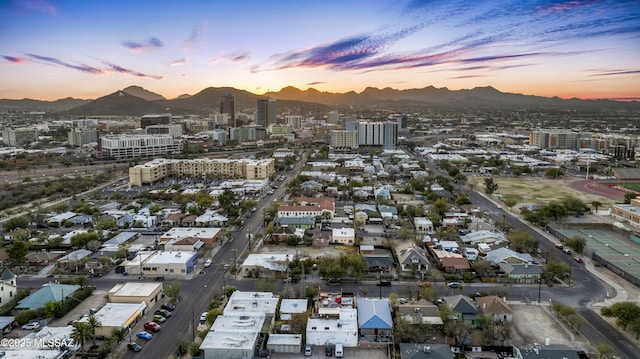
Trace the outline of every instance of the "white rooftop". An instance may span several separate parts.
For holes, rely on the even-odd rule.
[[[134,319],[135,319],[138,313],[142,314],[146,308],[146,304],[142,302],[138,304],[122,303],[108,303],[103,307],[94,315],[97,320],[101,322],[102,327],[125,327]],[[89,319],[85,315],[79,322],[85,322]]]
[[[270,270],[281,271],[285,271],[287,268],[286,261],[292,260],[294,256],[280,253],[259,253],[257,254],[249,254],[245,260],[242,265],[248,267],[253,266],[257,266],[266,268]]]
[[[189,237],[200,238],[214,238],[222,230],[219,228],[214,228],[190,227],[186,228],[180,227],[175,227],[164,233],[161,238],[165,239],[174,238],[185,238]]]
[[[129,282],[122,284],[117,284],[107,293],[111,296],[134,297],[147,297],[153,294],[158,288],[162,288],[163,284],[162,283],[144,282]]]
[[[265,321],[266,316],[265,313],[253,312],[242,313],[234,312],[227,315],[222,315],[217,317],[210,329],[210,331],[224,332],[222,331],[231,332],[245,332],[260,331]]]
[[[279,297],[270,292],[249,292],[235,291],[229,299],[224,311],[224,315],[230,315],[233,313],[259,312],[271,315],[275,314],[277,305],[279,300]]]
[[[125,263],[131,266],[140,265],[141,257],[143,265],[160,264],[178,264],[182,263],[185,264],[197,253],[186,251],[148,251],[144,252],[139,252],[137,256],[130,260]]]

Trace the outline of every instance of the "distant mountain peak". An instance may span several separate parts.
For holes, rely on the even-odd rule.
[[[163,96],[145,89],[142,87],[133,85],[127,87],[121,91],[130,95],[138,97],[144,99],[148,101],[153,101],[166,100]]]

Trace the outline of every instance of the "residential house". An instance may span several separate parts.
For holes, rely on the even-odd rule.
[[[415,217],[414,220],[414,226],[416,231],[420,237],[425,234],[429,234],[433,233],[434,229],[434,227],[433,222],[425,217]]]
[[[493,265],[497,265],[500,263],[511,263],[515,264],[522,263],[531,263],[533,260],[531,255],[523,253],[516,252],[510,249],[506,248],[498,248],[487,253],[486,260],[488,261]]]
[[[0,276],[0,306],[5,304],[13,298],[17,291],[16,275],[11,272],[8,268],[3,267]]]
[[[352,245],[355,241],[355,230],[352,228],[333,228],[332,231],[332,243],[336,243],[348,245]]]
[[[476,245],[480,243],[492,243],[499,244],[507,241],[507,239],[503,233],[499,232],[492,231],[486,230],[481,230],[479,231],[474,231],[460,237],[462,242],[468,245]]]
[[[67,298],[80,289],[80,285],[70,285],[55,283],[47,283],[42,285],[40,289],[19,301],[15,309],[27,309],[31,310],[43,308],[47,302],[60,302]]]
[[[414,271],[424,272],[429,270],[429,262],[423,249],[417,246],[411,241],[406,241],[408,242],[402,243],[395,247],[395,254],[398,260],[398,262],[402,271],[409,271],[416,270]]]
[[[358,317],[356,309],[348,308],[338,308],[339,318],[312,317],[307,321],[306,334],[306,345],[324,346],[326,343],[341,344],[345,347],[357,347],[358,343]]]
[[[522,263],[506,263],[502,262],[498,264],[501,270],[504,274],[507,279],[511,282],[520,283],[536,283],[540,277],[543,271],[542,266],[536,264]]]
[[[243,263],[239,271],[240,274],[245,277],[266,278],[287,277],[289,268],[288,264],[293,258],[289,254],[273,253],[260,253],[258,254],[249,254]]]
[[[451,296],[444,297],[445,304],[449,306],[452,311],[454,319],[458,320],[462,320],[466,323],[471,325],[475,327],[477,324],[478,315],[480,312],[479,308],[476,305],[471,298],[465,295],[455,295]]]
[[[296,233],[295,228],[287,226],[281,226],[275,230],[271,235],[270,241],[275,243],[284,242],[282,243],[287,243],[287,241],[290,237],[295,235]]]
[[[419,300],[417,301],[410,301],[398,304],[398,310],[401,316],[407,323],[414,324],[431,324],[433,330],[442,330],[444,323],[441,318],[438,306],[429,301],[423,300]]]
[[[513,311],[503,298],[496,296],[491,295],[491,296],[476,297],[475,300],[481,312],[484,314],[492,315],[494,322],[498,323],[505,322],[511,322],[513,313]]]

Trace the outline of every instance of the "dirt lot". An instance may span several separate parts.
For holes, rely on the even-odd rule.
[[[606,205],[614,203],[610,198],[578,191],[570,187],[569,183],[578,179],[576,178],[550,179],[539,177],[521,177],[507,178],[493,177],[494,182],[498,184],[498,189],[495,193],[504,196],[512,195],[521,196],[517,208],[525,204],[545,204],[551,201],[571,196],[579,199],[588,204],[594,201],[598,201]],[[467,180],[479,191],[485,190],[484,177],[471,177]]]

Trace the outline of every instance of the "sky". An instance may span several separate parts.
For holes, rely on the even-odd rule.
[[[504,92],[564,98],[640,100],[640,0],[619,1],[593,0],[339,0],[235,0],[168,1],[126,0],[0,0],[0,98],[52,100],[68,97],[95,99],[131,85],[141,86],[170,99],[185,94],[194,94],[208,87],[233,87],[258,94],[277,91],[287,86],[331,92],[363,91],[367,87],[406,89],[432,86],[454,90],[490,86]]]

